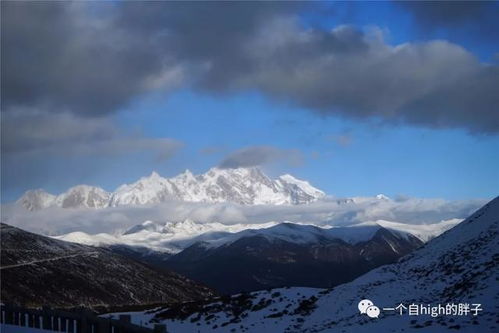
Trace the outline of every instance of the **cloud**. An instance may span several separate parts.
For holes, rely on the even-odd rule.
[[[161,41],[144,38],[129,37],[125,31],[112,24],[112,5],[103,3],[95,6],[74,2],[51,2],[23,3],[6,1],[2,3],[2,88],[3,106],[8,112],[11,106],[24,106],[41,108],[55,112],[66,111],[94,116],[111,113],[124,106],[135,96],[157,86],[173,86],[183,79],[179,65],[169,63],[167,56],[163,56],[163,47]],[[102,15],[95,15],[95,11],[102,11]]]
[[[216,46],[224,43],[235,44],[237,39],[246,35],[257,23],[257,18],[282,6],[266,5],[257,6],[231,3],[214,6],[210,4],[152,3],[147,4],[133,3],[33,2],[2,2],[2,101],[4,109],[8,111],[13,106],[37,107],[56,112],[66,111],[91,116],[96,116],[113,113],[124,107],[136,97],[151,91],[167,91],[184,83],[188,70],[196,71],[205,61],[222,54],[214,54],[211,49],[221,52],[221,48]],[[230,60],[230,47],[223,52]]]
[[[303,163],[303,155],[299,150],[293,149],[282,149],[271,146],[250,146],[237,150],[230,154],[221,161],[219,165],[220,168],[228,168],[251,167],[264,165],[278,162],[293,165],[299,165]]]
[[[35,107],[54,112],[66,111],[88,116],[95,116],[117,112],[135,98],[152,91],[168,92],[173,87],[188,87],[206,92],[229,93],[240,91],[258,91],[275,100],[299,105],[323,115],[337,115],[357,119],[373,119],[395,124],[401,123],[434,128],[462,128],[474,133],[499,133],[498,104],[499,69],[497,65],[483,63],[461,46],[444,40],[434,40],[391,45],[385,42],[380,29],[363,30],[350,26],[338,26],[331,30],[303,25],[297,15],[304,10],[318,12],[322,4],[258,3],[188,3],[170,2],[78,3],[54,2],[48,3],[2,2],[2,98],[7,113],[15,106]],[[425,12],[446,13],[463,21],[468,3],[449,10],[437,9],[448,4],[421,7]]]
[[[263,205],[245,206],[227,203],[210,204],[206,203],[170,202],[154,206],[124,207],[109,208],[97,210],[87,209],[72,209],[52,208],[33,212],[29,212],[12,204],[2,205],[2,221],[31,231],[49,234],[62,234],[74,231],[82,231],[90,233],[108,232],[112,233],[122,231],[147,220],[162,222],[171,221],[183,221],[186,217],[202,223],[217,222],[226,224],[247,223],[263,223],[271,221],[281,222],[288,221],[321,225],[332,225],[341,226],[383,220],[409,224],[430,224],[453,219],[464,219],[484,204],[487,200],[473,200],[451,201],[436,199],[407,198],[402,201],[389,200],[363,199],[358,198],[355,203],[342,200],[329,199],[305,205],[285,206],[267,206]]]
[[[160,159],[165,159],[171,156],[182,146],[181,142],[168,138],[147,138],[138,133],[126,133],[118,128],[107,118],[84,118],[68,113],[60,113],[54,114],[25,109],[12,114],[4,115],[2,121],[2,139],[1,146],[2,152],[8,156],[12,154],[28,154],[50,156],[97,156],[102,155],[109,156],[142,152],[153,152]]]
[[[328,139],[333,141],[337,144],[342,147],[346,147],[350,146],[353,142],[353,138],[351,134],[347,132],[345,133],[344,133],[336,135],[332,135],[328,137]]]
[[[143,133],[121,129],[108,117],[85,117],[71,113],[49,113],[31,109],[17,109],[16,112],[2,113],[1,132],[1,187],[4,200],[11,200],[27,189],[35,187],[66,187],[81,183],[102,183],[109,184],[110,179],[119,178],[114,181],[119,182],[129,177],[138,163],[145,165],[149,163],[157,165],[171,158],[183,147],[183,143],[174,139],[162,137],[156,138],[146,137]]]
[[[255,66],[246,73],[234,78],[230,85],[262,90],[277,99],[292,101],[323,114],[338,114],[352,118],[375,119],[394,124],[403,123],[436,128],[464,128],[472,132],[499,132],[497,109],[499,98],[495,91],[499,83],[499,67],[480,63],[473,55],[460,46],[441,40],[418,43],[407,43],[395,46],[386,44],[381,33],[376,31],[369,33],[357,31],[354,27],[340,26],[328,33],[315,30],[303,30],[294,19],[270,22],[270,26],[262,27],[261,35],[256,35],[247,50],[249,56],[253,57]]]

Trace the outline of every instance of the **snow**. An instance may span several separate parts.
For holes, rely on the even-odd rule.
[[[133,184],[121,186],[111,197],[109,206],[148,204],[161,202],[169,199],[192,202],[233,202],[241,204],[294,204],[310,202],[318,199],[321,195],[308,195],[305,191],[298,187],[291,190],[281,186],[279,182],[270,179],[256,168],[223,169],[213,168],[204,174],[195,176],[188,170],[177,176],[169,179],[161,177],[155,172],[149,177],[143,178]]]
[[[251,317],[240,318],[238,322],[223,326],[222,325],[231,321],[232,317],[231,311],[226,307],[227,311],[222,311],[216,314],[215,318],[207,320],[197,320],[197,314],[192,315],[183,320],[168,320],[166,324],[169,332],[232,332],[237,331],[241,332],[240,327],[249,327],[251,332],[260,332],[265,333],[284,332],[287,327],[294,322],[288,318],[282,318],[269,319],[268,316],[285,311],[293,311],[299,306],[299,302],[318,295],[322,290],[317,288],[295,287],[293,288],[282,288],[274,289],[270,292],[264,291],[260,291],[249,293],[248,298],[251,303],[250,307],[257,309],[251,312]],[[125,312],[102,315],[102,317],[107,317],[118,318],[120,314],[131,314],[131,323],[146,327],[153,328],[155,323],[151,321],[157,313],[159,313],[165,308],[157,308],[152,311],[144,312]],[[240,297],[245,295],[238,294],[231,296],[231,301],[224,300],[209,304],[209,306],[216,306],[224,308],[226,304],[236,300]],[[218,327],[213,329],[214,324]],[[271,326],[268,322],[272,322]]]
[[[72,232],[64,235],[58,236],[54,236],[53,238],[69,242],[83,244],[85,245],[98,246],[106,244],[108,245],[113,244],[118,244],[121,242],[114,236],[109,234],[103,233],[92,235],[88,234],[84,232],[78,232]]]
[[[343,226],[319,225],[303,223],[295,223],[288,221],[281,223],[273,221],[255,224],[235,224],[229,225],[216,222],[204,223],[196,222],[190,219],[175,222],[171,221],[163,223],[149,220],[130,228],[121,234],[114,235],[105,233],[91,235],[83,232],[73,232],[53,237],[60,240],[94,246],[119,245],[148,248],[155,251],[171,253],[176,253],[197,242],[203,242],[205,247],[214,248],[232,243],[241,238],[260,235],[270,240],[280,240],[300,244],[304,244],[317,242],[321,239],[340,239],[350,244],[354,244],[370,240],[380,228],[388,229],[396,236],[406,238],[410,235],[415,236],[424,242],[426,242],[458,224],[462,220],[456,219],[448,220],[432,224],[414,225],[382,220],[360,223],[349,226]]]
[[[71,188],[67,191],[56,198],[55,203],[58,206],[65,208],[76,208],[80,207],[89,208],[103,208],[106,206],[110,196],[110,194],[101,188],[92,186],[84,185],[78,185]]]
[[[280,180],[286,183],[295,185],[302,189],[304,192],[311,196],[316,196],[320,197],[325,196],[325,193],[321,191],[314,187],[307,181],[300,180],[296,178],[289,174],[284,174],[286,175],[281,175],[279,178]]]
[[[291,223],[282,223],[266,228],[247,230],[214,239],[204,239],[205,247],[217,247],[229,244],[243,237],[258,236],[262,236],[272,241],[279,240],[297,244],[305,244],[318,243],[323,239],[327,239],[331,240],[336,239],[342,240],[350,244],[354,244],[371,239],[374,235],[381,227],[378,225],[339,227],[323,227],[311,225]]]
[[[66,208],[103,208],[107,206],[111,194],[101,188],[87,185],[79,185],[69,189],[65,192],[56,196],[49,193],[43,190],[29,190],[16,202],[30,211],[44,209],[52,206],[56,206]]]
[[[53,238],[70,242],[96,246],[115,245],[124,245],[136,247],[144,247],[156,251],[171,253],[176,253],[198,241],[206,241],[219,238],[231,233],[235,233],[245,230],[249,230],[269,227],[278,224],[275,222],[271,222],[259,224],[239,224],[227,225],[219,223],[197,223],[189,219],[178,222],[157,223],[152,221],[146,221],[129,229],[122,234],[114,235],[103,233],[92,235],[82,232],[74,232],[58,236],[53,236]]]
[[[213,248],[229,244],[243,237],[262,236],[270,240],[280,240],[298,244],[308,244],[318,242],[322,239],[340,239],[350,244],[354,244],[370,240],[380,228],[389,229],[395,236],[405,238],[412,234],[423,241],[431,239],[458,223],[460,220],[445,221],[429,225],[411,225],[387,221],[366,222],[344,227],[290,222],[280,223],[274,221],[256,224],[238,224],[228,225],[216,222],[206,223],[199,223],[187,218],[185,221],[163,223],[150,221],[134,226],[123,233],[114,235],[103,233],[92,235],[82,232],[75,232],[53,237],[61,240],[93,246],[120,245],[148,248],[155,251],[171,253],[177,253],[196,242],[203,242],[203,246]]]
[[[231,202],[244,205],[286,205],[310,203],[325,196],[324,192],[315,188],[307,182],[295,178],[289,175],[282,176],[274,180],[270,178],[257,168],[248,168],[226,169],[212,168],[203,174],[194,175],[188,170],[172,178],[164,178],[154,171],[147,177],[142,177],[136,183],[120,185],[112,194],[100,188],[86,185],[78,185],[57,196],[52,195],[42,190],[27,191],[17,202],[29,210],[37,210],[46,208],[53,205],[65,208],[99,208],[123,206],[148,205],[169,201],[202,202],[218,203],[223,202]]]
[[[56,198],[57,197],[47,192],[42,189],[38,189],[34,190],[29,190],[16,202],[29,210],[36,210],[43,209],[49,207],[55,203]]]
[[[351,282],[329,289],[317,289],[296,287],[254,292],[244,297],[240,295],[200,303],[197,308],[192,305],[180,305],[161,308],[148,312],[131,313],[133,322],[142,321],[145,326],[151,327],[152,321],[164,323],[170,332],[343,332],[347,333],[368,332],[440,332],[454,329],[464,332],[497,332],[497,306],[499,298],[498,272],[497,259],[499,255],[499,196],[456,226],[430,241],[423,247],[400,259],[397,263],[383,266],[373,270]],[[434,317],[429,315],[411,316],[406,313],[402,316],[388,310],[382,310],[380,317],[374,320],[358,313],[358,301],[368,298],[381,309],[401,304],[428,304],[434,305],[452,303],[481,304],[482,311],[478,315],[458,316],[449,315]],[[304,301],[308,302],[309,307],[297,306]],[[445,221],[443,225],[449,225],[453,222]],[[178,311],[191,308],[186,312]],[[254,307],[260,303],[264,306]]]
[[[385,228],[407,232],[417,237],[424,242],[427,242],[431,239],[439,235],[459,224],[463,219],[453,219],[445,220],[436,223],[428,224],[418,224],[420,225],[400,223],[390,221],[382,220],[377,220],[376,223],[381,226]]]
[[[392,200],[389,197],[383,194],[379,194],[375,196],[377,197],[376,198],[379,200]]]

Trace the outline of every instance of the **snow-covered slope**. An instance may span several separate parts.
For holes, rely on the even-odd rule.
[[[424,242],[426,242],[450,229],[460,223],[463,220],[454,218],[449,220],[444,220],[440,222],[431,224],[422,224],[416,225],[412,224],[400,223],[389,221],[381,220],[377,220],[375,223],[383,227],[395,230],[404,231],[409,233],[419,238]]]
[[[101,188],[87,185],[78,185],[59,195],[55,196],[40,189],[27,191],[21,198],[17,200],[18,204],[31,211],[43,209],[52,206],[56,206],[64,208],[102,208],[107,206],[110,198],[110,194]]]
[[[138,182],[120,187],[113,193],[109,205],[114,206],[138,204],[147,204],[161,202],[169,199],[196,202],[231,202],[248,205],[259,204],[301,204],[311,202],[324,196],[323,192],[314,188],[307,182],[298,180],[290,176],[273,180],[257,168],[222,169],[213,168],[204,174],[195,176],[188,170],[178,176],[168,179],[162,177],[155,173],[148,177],[141,178]]]
[[[29,190],[22,195],[17,201],[16,203],[22,206],[31,211],[43,209],[51,206],[55,204],[56,196],[51,194],[47,192],[42,189],[38,189],[34,190]]]
[[[218,299],[211,302],[191,303],[158,309],[145,313],[132,313],[132,321],[137,322],[141,321],[150,326],[155,322],[164,322],[172,332],[234,332],[346,332],[441,332],[455,330],[466,332],[497,332],[499,325],[499,273],[499,196],[479,210],[463,222],[434,239],[421,248],[404,257],[397,263],[380,267],[350,282],[331,289],[324,290],[295,288],[256,292]],[[451,310],[455,304],[456,313],[431,315],[427,314],[409,315],[408,307],[437,307],[441,304],[445,309],[448,303]],[[358,303],[364,299],[370,299],[381,311],[379,318],[371,318],[358,312]],[[473,311],[459,315],[459,303],[466,310],[466,304],[472,309],[480,305],[475,316]],[[395,309],[400,303],[404,306],[402,315]]]
[[[214,248],[222,246],[226,246],[242,238],[249,237],[259,236],[271,241],[283,241],[298,244],[318,244],[325,241],[340,240],[350,244],[355,244],[369,240],[375,235],[377,231],[384,227],[375,223],[367,223],[345,227],[320,227],[312,225],[305,225],[286,222],[282,223],[266,228],[257,228],[244,230],[236,233],[231,233],[224,235],[216,235],[211,238],[206,237],[203,241],[203,246],[209,248]],[[406,232],[393,229],[390,229],[394,235],[400,238],[407,238],[410,234]]]
[[[282,223],[269,228],[244,231],[232,234],[202,235],[196,243],[168,259],[163,265],[169,268],[207,285],[224,294],[231,294],[239,292],[286,286],[328,287],[349,281],[372,269],[381,265],[394,262],[405,254],[409,253],[423,244],[420,240],[409,234],[383,228],[376,224],[348,227],[322,228],[310,225],[303,225],[288,223]]]
[[[130,228],[121,234],[114,235],[102,233],[92,235],[82,232],[75,232],[53,237],[53,238],[70,242],[96,246],[119,245],[146,248],[156,251],[170,253],[176,253],[198,241],[203,240],[213,240],[221,238],[243,230],[266,228],[277,224],[276,222],[272,222],[260,224],[241,224],[227,225],[219,223],[198,223],[186,218],[184,221],[163,223],[148,221]]]
[[[61,240],[88,245],[100,246],[113,245],[121,245],[145,248],[160,252],[177,253],[196,242],[203,241],[208,246],[218,246],[232,242],[243,237],[262,235],[267,237],[295,242],[302,242],[306,240],[317,241],[321,238],[330,239],[340,239],[348,243],[354,244],[358,242],[368,240],[381,227],[404,234],[410,234],[425,242],[438,235],[460,222],[459,218],[432,224],[413,225],[381,220],[342,227],[304,225],[300,228],[292,228],[293,223],[301,227],[302,224],[288,222],[283,224],[272,222],[256,224],[235,224],[229,225],[215,222],[209,223],[196,222],[189,219],[183,221],[162,223],[149,221],[134,226],[120,234],[114,234],[101,233],[93,235],[78,231],[53,237]]]
[[[46,208],[53,205],[65,208],[79,208],[83,207],[94,208],[112,207],[134,205],[148,205],[173,200],[192,202],[230,202],[245,205],[269,204],[273,205],[302,204],[313,202],[325,196],[324,192],[320,191],[305,181],[286,175],[273,179],[269,178],[259,168],[248,168],[226,169],[212,168],[208,172],[195,176],[188,170],[172,178],[164,178],[154,171],[149,177],[143,177],[134,183],[119,186],[114,193],[109,193],[100,188],[83,185],[79,185],[56,197],[42,190],[32,190],[25,193],[17,202],[29,210],[36,210]]]
[[[56,205],[57,205],[63,208],[102,208],[107,206],[111,194],[107,192],[101,188],[92,186],[84,185],[79,185],[74,187],[73,187],[64,193],[58,196],[55,201]]]

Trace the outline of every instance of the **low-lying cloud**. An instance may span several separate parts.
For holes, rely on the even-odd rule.
[[[440,199],[427,199],[407,198],[400,200],[358,199],[354,202],[331,198],[305,205],[285,206],[244,206],[227,203],[213,204],[203,203],[171,202],[153,206],[125,207],[108,208],[96,210],[90,209],[66,209],[55,207],[33,212],[28,211],[13,204],[2,205],[2,221],[31,231],[53,235],[63,234],[75,231],[82,231],[93,234],[103,232],[111,233],[123,231],[134,225],[150,220],[159,222],[174,221],[182,221],[189,218],[197,222],[219,222],[224,224],[278,222],[290,221],[295,222],[343,226],[370,221],[384,220],[409,224],[429,224],[452,219],[464,219],[484,204],[486,200],[449,201]]]

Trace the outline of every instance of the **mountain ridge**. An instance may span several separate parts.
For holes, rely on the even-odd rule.
[[[32,233],[1,223],[0,227],[1,243],[1,273],[2,277],[1,292],[2,302],[33,306],[47,305],[51,306],[72,307],[80,305],[88,306],[115,305],[150,304],[161,302],[174,302],[201,299],[213,295],[213,291],[191,280],[171,271],[161,270],[117,254],[107,249],[66,242]]]
[[[53,237],[57,239],[83,244],[97,246],[121,245],[131,247],[148,248],[154,251],[176,253],[198,241],[219,242],[240,236],[245,233],[258,233],[260,229],[267,229],[286,224],[294,224],[302,227],[304,232],[308,228],[319,228],[328,234],[333,234],[347,242],[354,241],[359,237],[359,233],[354,230],[368,230],[368,228],[358,228],[362,227],[381,227],[399,232],[410,234],[425,242],[460,222],[459,218],[430,225],[414,225],[385,221],[367,222],[341,227],[332,227],[328,225],[319,226],[314,224],[294,223],[287,221],[280,223],[272,221],[266,223],[242,224],[235,224],[229,225],[216,222],[202,223],[187,219],[181,221],[156,222],[149,220],[131,227],[120,234],[109,234],[105,233],[89,234],[77,231]]]
[[[98,208],[139,205],[150,205],[172,200],[191,202],[207,202],[211,203],[228,202],[244,205],[293,205],[306,204],[325,197],[324,192],[312,186],[309,182],[298,179],[288,174],[272,179],[263,173],[258,167],[231,169],[210,168],[206,173],[195,175],[188,170],[171,178],[164,178],[154,171],[148,177],[142,177],[134,183],[120,185],[114,192],[108,192],[98,186],[77,185],[56,196],[41,189],[28,191],[15,202],[30,211],[38,210],[54,206],[65,208]]]
[[[438,332],[457,330],[464,332],[497,332],[499,320],[498,312],[499,288],[497,281],[499,265],[499,196],[478,210],[462,222],[394,263],[377,268],[348,283],[327,289],[300,288],[296,287],[265,290],[219,298],[209,301],[169,306],[142,313],[132,313],[132,322],[144,322],[146,327],[159,322],[165,324],[174,331],[221,332],[325,332],[361,333],[378,332],[397,332],[401,333]],[[410,316],[407,308],[412,304],[427,306],[467,304],[471,306],[478,303],[480,310],[476,313],[471,312],[467,315],[447,314],[434,316],[428,312]],[[358,303],[367,298],[381,310],[378,318],[371,318],[359,312]],[[404,305],[402,316],[395,308],[400,304]]]
[[[265,229],[246,230],[220,238],[200,240],[166,260],[164,265],[169,268],[207,285],[225,294],[286,286],[329,287],[346,282],[378,266],[396,261],[402,256],[423,245],[422,241],[408,233],[388,229],[376,224],[356,227],[321,228],[310,225],[301,225],[289,223],[282,223]]]

